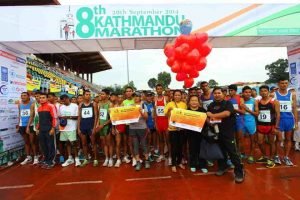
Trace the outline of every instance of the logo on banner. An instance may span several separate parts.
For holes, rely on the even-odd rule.
[[[9,91],[7,85],[0,85],[0,94],[2,95],[6,95],[4,96],[8,95]]]
[[[291,63],[290,66],[290,74],[292,75],[296,75],[297,74],[296,63]]]
[[[17,81],[10,81],[11,84],[17,85],[26,86],[26,83]]]
[[[75,37],[74,20],[73,15],[70,11],[70,7],[69,6],[69,11],[66,15],[66,17],[60,20],[60,38],[64,38],[66,40],[70,39],[74,39]]]
[[[8,68],[7,67],[1,66],[1,81],[8,82]]]
[[[11,79],[20,79],[24,80],[26,78],[25,75],[21,75],[16,73],[14,70],[10,70],[10,73],[9,74]]]

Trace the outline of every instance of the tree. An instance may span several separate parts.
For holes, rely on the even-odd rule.
[[[134,90],[138,89],[136,88],[133,81],[128,82],[130,83],[124,85],[123,87],[123,91],[125,91],[126,87],[130,86],[131,88],[132,86],[133,90]]]
[[[161,84],[164,88],[166,88],[170,85],[171,81],[171,77],[170,73],[166,72],[160,72],[158,75],[157,83]]]
[[[214,88],[214,87],[218,86],[218,84],[214,79],[210,79],[208,82],[208,84],[210,88]]]
[[[289,80],[289,73],[287,72],[288,70],[288,60],[286,59],[278,59],[278,60],[270,64],[265,66],[265,69],[269,71],[267,74],[269,77],[269,79],[265,81],[267,84],[272,83],[277,83],[281,77],[282,78]]]
[[[148,86],[152,89],[154,89],[157,83],[157,79],[153,78],[152,78],[148,80]]]

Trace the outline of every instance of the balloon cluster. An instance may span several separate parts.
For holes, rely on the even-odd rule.
[[[177,37],[174,44],[167,44],[164,49],[164,52],[167,57],[167,63],[171,68],[171,72],[177,73],[176,78],[177,81],[184,81],[184,87],[189,88],[193,86],[194,82],[194,78],[196,78],[199,76],[199,72],[205,68],[207,63],[206,57],[208,56],[212,49],[212,47],[208,42],[208,37],[207,33],[197,33],[193,34],[183,34]]]

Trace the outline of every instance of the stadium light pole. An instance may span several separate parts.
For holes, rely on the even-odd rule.
[[[126,54],[127,66],[127,81],[129,85],[129,61],[128,50],[126,50]]]

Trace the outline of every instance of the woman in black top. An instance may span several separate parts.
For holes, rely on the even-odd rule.
[[[200,168],[203,173],[207,173],[208,172],[206,164],[206,160],[199,158],[201,140],[203,139],[203,135],[207,135],[203,132],[207,132],[208,127],[206,123],[205,124],[201,132],[201,133],[194,131],[190,130],[186,130],[188,137],[189,144],[189,148],[190,168],[191,172],[195,172],[198,167]],[[206,111],[202,106],[200,102],[199,97],[195,95],[193,95],[189,97],[188,106],[188,110],[189,110],[206,113]]]

